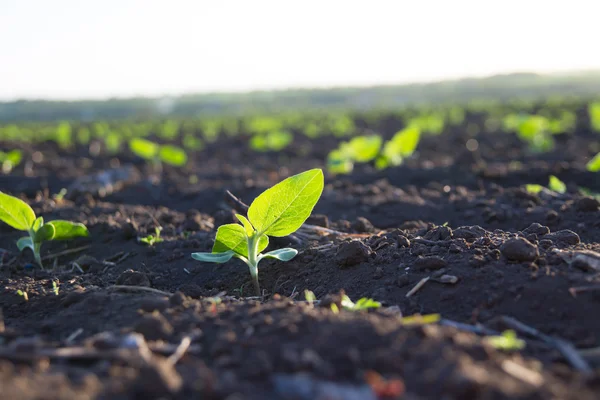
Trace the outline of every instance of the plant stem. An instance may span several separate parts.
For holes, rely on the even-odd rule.
[[[44,270],[44,268],[42,262],[40,253],[41,249],[41,243],[34,243],[33,254],[34,252],[34,258],[42,270]]]
[[[260,286],[258,279],[258,261],[259,261],[257,252],[258,248],[259,236],[256,234],[249,238],[248,243],[248,264],[250,272],[255,293],[256,296],[261,296]]]

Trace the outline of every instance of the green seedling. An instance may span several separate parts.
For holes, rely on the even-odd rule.
[[[228,224],[219,226],[211,253],[193,253],[192,257],[199,261],[217,263],[223,263],[228,261],[233,257],[238,258],[248,265],[257,297],[261,295],[258,277],[258,263],[265,258],[273,258],[282,261],[288,261],[295,257],[298,251],[292,248],[284,248],[261,254],[268,247],[269,237],[285,237],[297,231],[310,215],[321,195],[324,185],[323,172],[319,169],[313,169],[288,178],[268,189],[257,197],[249,207],[247,217],[237,214],[240,224]]]
[[[147,237],[138,238],[138,242],[144,243],[151,247],[158,243],[165,241],[160,236],[162,229],[162,227],[155,227],[155,234],[151,234],[146,236]]]
[[[565,193],[567,188],[565,183],[555,176],[551,175],[549,179],[548,189],[561,194]],[[525,184],[525,188],[527,192],[533,194],[537,194],[546,188],[542,185],[536,184]]]
[[[411,316],[403,317],[401,321],[403,325],[409,326],[414,325],[423,325],[435,323],[440,322],[441,318],[440,314],[431,314],[423,315],[417,314]]]
[[[56,282],[57,281],[52,281],[53,293],[54,293],[56,297],[57,296],[59,295],[59,288]]]
[[[21,297],[26,301],[28,301],[28,293],[21,290],[17,290],[16,294]]]
[[[5,152],[0,151],[0,165],[3,173],[8,174],[17,166],[21,163],[23,156],[22,151],[16,149],[11,151]]]
[[[262,152],[269,151],[278,151],[282,150],[291,144],[293,140],[292,134],[286,131],[274,131],[264,134],[257,134],[253,136],[250,140],[250,146],[253,150]]]
[[[361,311],[373,308],[377,308],[381,307],[381,303],[369,298],[360,298],[355,304],[347,295],[343,295],[341,302],[341,306],[346,310],[351,311]]]
[[[522,350],[526,345],[525,341],[518,338],[514,330],[505,330],[502,335],[496,336],[490,336],[483,339],[490,345],[499,350],[506,351],[515,351]]]
[[[35,260],[40,267],[43,268],[40,252],[43,242],[54,240],[66,240],[78,237],[86,237],[90,234],[84,224],[63,220],[56,220],[45,223],[42,217],[36,217],[35,213],[31,207],[23,201],[15,197],[0,192],[0,219],[10,226],[18,230],[27,232],[29,236],[23,237],[17,241],[17,246],[21,252],[26,248],[30,248],[33,252]]]
[[[592,127],[595,131],[600,131],[600,102],[596,102],[588,105],[588,112],[590,119],[590,123]]]
[[[162,167],[162,163],[178,167],[183,167],[187,162],[187,155],[185,151],[177,146],[169,145],[161,145],[142,138],[134,138],[129,143],[131,151],[138,156],[158,166],[161,171]]]
[[[328,170],[333,173],[342,174],[350,173],[353,169],[355,163],[363,163],[371,161],[379,154],[382,142],[382,138],[378,135],[366,135],[355,137],[347,142],[343,142],[335,149],[330,152],[327,159]]]
[[[315,296],[314,292],[311,291],[307,289],[304,292],[305,299],[308,303],[312,304],[316,302],[317,300],[316,296]]]
[[[53,195],[53,199],[59,203],[63,201],[68,192],[66,188],[62,188],[58,193]]]
[[[600,153],[597,153],[586,165],[586,169],[590,172],[596,172],[600,171]]]
[[[421,129],[414,125],[406,128],[396,133],[390,140],[385,143],[381,154],[377,159],[375,164],[378,169],[384,169],[390,166],[397,166],[401,164],[405,158],[410,157],[416,149],[420,140],[421,134]]]

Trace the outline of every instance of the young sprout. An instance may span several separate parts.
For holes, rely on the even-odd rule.
[[[352,302],[350,298],[346,295],[343,295],[341,305],[344,309],[351,311],[360,311],[369,309],[373,308],[377,308],[381,307],[381,303],[369,298],[363,298],[359,299],[356,303]]]
[[[566,184],[560,180],[560,179],[553,175],[550,175],[549,180],[548,189],[558,193],[562,194],[566,192]],[[544,190],[544,186],[537,184],[525,184],[525,188],[527,192],[533,194],[537,194]]]
[[[55,282],[57,281],[52,281],[53,290],[53,294],[54,292],[55,296],[58,296],[59,294],[59,288],[57,283]]]
[[[153,244],[159,243],[165,241],[160,236],[162,229],[162,227],[155,227],[155,233],[154,235],[150,234],[145,237],[139,238],[138,239],[139,242],[144,243],[151,247],[155,245]]]
[[[23,298],[25,301],[29,301],[27,292],[25,292],[21,290],[17,290],[16,294]]]
[[[600,153],[597,153],[586,165],[586,169],[590,172],[596,172],[600,171]]]
[[[423,325],[435,323],[439,322],[441,318],[440,314],[431,314],[423,315],[417,314],[411,316],[403,317],[401,321],[403,325],[407,326],[416,325]]]
[[[223,225],[218,228],[213,248],[211,253],[193,253],[192,257],[199,261],[217,263],[223,263],[228,261],[233,257],[238,258],[248,265],[256,295],[261,295],[258,277],[258,263],[265,258],[273,258],[283,261],[288,261],[295,257],[298,251],[292,248],[286,248],[275,250],[262,254],[269,244],[269,236],[276,237],[285,237],[295,232],[308,218],[321,195],[324,185],[323,172],[319,169],[313,169],[288,178],[263,192],[253,201],[248,210],[248,217],[236,214],[240,224],[229,224]]]
[[[134,138],[129,143],[130,148],[133,153],[142,158],[158,166],[159,171],[162,170],[162,162],[177,167],[183,167],[187,162],[187,155],[185,151],[177,146],[169,145],[161,145],[142,138]]]
[[[1,169],[4,174],[8,174],[17,166],[21,163],[23,156],[22,150],[13,150],[8,152],[4,152],[0,151],[0,163]]]
[[[90,234],[84,224],[63,220],[56,220],[45,223],[43,217],[37,217],[31,207],[23,201],[15,197],[0,192],[0,219],[7,224],[15,229],[27,232],[29,236],[23,237],[17,241],[17,246],[21,252],[26,248],[30,248],[33,252],[35,260],[40,267],[43,268],[40,252],[42,243],[46,241],[57,240],[66,240],[78,237],[85,237]]]
[[[526,342],[520,339],[519,340],[514,330],[506,330],[499,336],[490,336],[483,339],[490,345],[497,349],[505,351],[516,351],[525,348]]]

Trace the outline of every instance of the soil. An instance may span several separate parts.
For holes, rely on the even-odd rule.
[[[225,198],[226,189],[248,203],[264,189],[292,174],[323,165],[326,156],[338,140],[327,136],[312,140],[297,134],[293,146],[277,154],[249,151],[246,137],[222,138],[194,156],[182,170],[165,167],[160,180],[153,179],[153,169],[131,155],[90,157],[84,146],[65,151],[48,142],[31,145],[0,143],[1,148],[22,148],[29,160],[9,175],[0,176],[0,190],[24,198],[47,220],[62,218],[86,223],[90,238],[44,244],[45,271],[33,266],[31,253],[18,254],[14,242],[22,235],[0,223],[0,304],[3,324],[0,328],[0,398],[78,399],[187,398],[220,399],[506,399],[596,399],[600,390],[600,356],[589,349],[600,347],[600,320],[594,317],[600,303],[600,214],[598,201],[577,192],[581,186],[600,193],[600,177],[585,170],[585,163],[600,147],[600,137],[585,130],[557,137],[557,150],[544,154],[531,154],[514,135],[500,132],[468,135],[463,127],[421,140],[418,153],[401,166],[380,171],[363,164],[348,176],[326,176],[326,187],[309,223],[331,229],[328,234],[274,240],[270,246],[292,245],[301,251],[291,262],[263,261],[259,269],[264,298],[254,298],[247,268],[237,260],[218,266],[194,261],[189,253],[210,250],[217,226],[233,221],[233,210]],[[493,348],[483,336],[515,327],[528,346],[512,353]],[[342,292],[354,300],[367,296],[381,302],[384,307],[359,313],[341,309]],[[567,193],[524,191],[525,183],[546,184],[551,174],[567,183]],[[407,324],[401,317],[440,313],[440,324]],[[163,241],[151,247],[137,241],[160,225]],[[374,128],[389,136],[400,127],[391,116]],[[303,301],[305,288],[313,291],[320,302],[314,305]],[[464,143],[477,139],[478,149],[469,151]],[[107,176],[116,183],[109,187],[99,185]],[[430,278],[416,293],[413,288],[425,278]],[[65,198],[54,196],[67,187]],[[332,311],[332,302],[342,311]]]

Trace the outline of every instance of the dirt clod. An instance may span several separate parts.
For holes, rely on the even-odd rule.
[[[522,262],[527,261],[535,261],[539,256],[538,248],[533,244],[524,238],[515,238],[507,240],[500,248],[502,254],[509,260]]]
[[[417,270],[437,270],[445,267],[449,264],[445,260],[439,257],[435,256],[429,257],[419,257],[414,263],[414,265]]]
[[[339,248],[335,255],[335,259],[338,265],[342,267],[348,267],[353,266],[359,264],[368,260],[372,253],[371,248],[362,242],[358,240],[354,240],[342,244]]]

